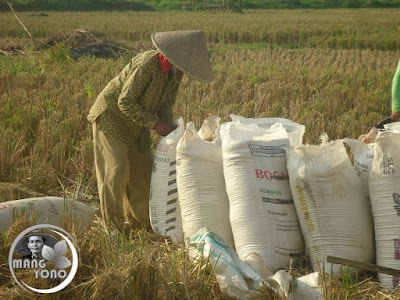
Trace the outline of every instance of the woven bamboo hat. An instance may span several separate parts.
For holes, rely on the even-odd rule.
[[[159,32],[153,33],[151,37],[154,44],[161,52],[166,59],[178,68],[189,75],[201,81],[207,82],[211,82],[214,80],[211,68],[211,64],[209,58],[205,34],[203,31],[195,30],[190,30],[186,31],[177,31]]]

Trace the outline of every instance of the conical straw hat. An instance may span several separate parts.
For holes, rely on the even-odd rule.
[[[178,68],[189,75],[199,80],[206,82],[211,82],[214,80],[211,68],[211,64],[209,58],[205,34],[203,31],[195,30],[191,30],[187,31],[179,31],[159,32],[153,33],[151,37],[154,44],[161,52],[165,58]]]

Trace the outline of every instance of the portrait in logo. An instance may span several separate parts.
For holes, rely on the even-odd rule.
[[[73,279],[77,271],[78,265],[78,248],[74,240],[68,232],[61,228],[53,225],[45,224],[38,224],[30,227],[21,232],[13,242],[9,254],[9,268],[14,279],[25,291],[47,294],[58,292],[66,287]]]
[[[58,242],[57,238],[49,234],[41,233],[37,230],[25,236],[19,240],[16,246],[16,251],[24,260],[25,258],[34,259],[34,258],[38,259],[42,258],[42,250],[45,245],[54,249],[54,245]]]

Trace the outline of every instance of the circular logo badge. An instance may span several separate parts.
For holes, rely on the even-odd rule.
[[[31,293],[33,292],[45,294],[55,293],[65,288],[73,279],[77,271],[78,265],[78,248],[74,240],[68,232],[61,228],[53,225],[45,224],[38,224],[30,227],[21,232],[13,242],[9,254],[9,267],[14,280],[25,290]]]

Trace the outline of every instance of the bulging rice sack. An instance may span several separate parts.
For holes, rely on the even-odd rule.
[[[373,165],[370,173],[369,182],[373,219],[374,219],[376,250],[376,262],[378,265],[396,269],[400,269],[400,151],[400,134],[392,132],[380,132],[377,136],[375,144]],[[390,291],[396,288],[399,284],[399,278],[394,276],[378,273],[378,277],[381,284]]]
[[[284,118],[256,118],[258,119],[251,118],[247,118],[232,114],[230,116],[233,122],[237,122],[239,123],[248,125],[255,124],[259,127],[263,128],[268,129],[276,123],[282,124],[286,131],[288,135],[290,146],[300,146],[302,143],[303,136],[305,132],[305,126]]]
[[[330,265],[326,260],[328,255],[371,263],[374,257],[374,242],[371,213],[369,207],[363,196],[361,182],[351,163],[343,144],[342,139],[328,143],[324,143],[319,146],[315,145],[305,145],[287,149],[287,165],[289,173],[290,185],[306,246],[306,250],[311,260],[314,271],[324,270],[330,273],[331,267],[334,274],[339,275],[339,265]],[[350,269],[350,273],[354,273],[355,269]]]
[[[182,240],[183,232],[176,180],[176,147],[185,130],[183,118],[179,118],[177,124],[177,128],[168,135],[160,139],[156,147],[154,158],[153,172],[151,179],[151,188],[149,205],[150,213],[150,219],[151,225],[155,233],[162,236],[171,238],[174,243],[180,243]]]
[[[243,122],[231,122],[221,125],[221,131],[224,173],[230,206],[230,217],[236,250],[240,258],[245,261],[255,253],[262,257],[268,270],[274,272],[280,268],[289,267],[291,257],[295,260],[303,253],[304,244],[290,190],[286,162],[285,148],[289,147],[289,138],[287,132],[282,124],[277,123],[269,128],[262,128],[255,124],[243,124]]]
[[[43,197],[29,198],[18,200],[8,201],[0,203],[0,230],[6,231],[13,223],[13,218],[23,212],[30,218],[36,219],[36,224],[49,224],[61,227],[65,219],[75,223],[78,229],[82,229],[89,225],[95,214],[95,209],[83,203],[62,198],[48,196],[50,197]]]
[[[232,232],[229,220],[229,202],[226,191],[223,171],[221,141],[219,133],[219,117],[211,117],[206,119],[199,132],[196,132],[193,123],[188,123],[184,134],[177,145],[177,180],[179,199],[183,225],[183,229],[185,237],[189,238],[195,235],[201,228],[206,227],[211,231],[219,235],[229,245],[233,245],[233,241]]]
[[[371,205],[371,202],[369,190],[369,174],[371,170],[374,156],[374,143],[366,144],[354,139],[346,138],[342,140],[346,144],[351,148],[353,155],[354,163],[354,167],[357,173],[360,178],[362,185],[363,194],[365,198],[369,205]]]

